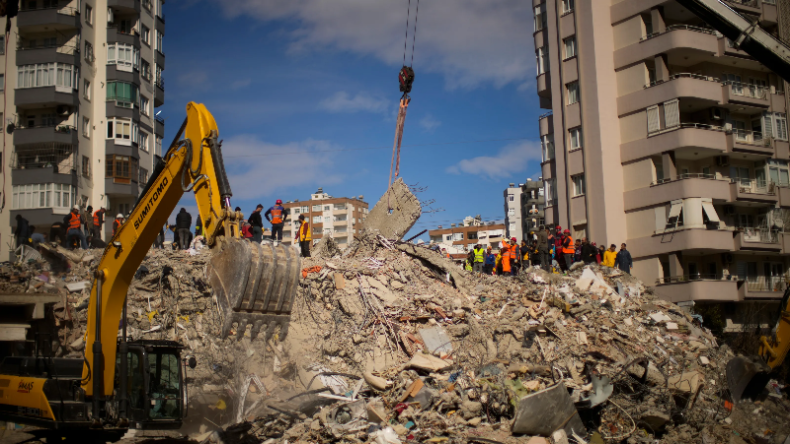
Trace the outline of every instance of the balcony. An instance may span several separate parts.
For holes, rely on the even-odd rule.
[[[710,276],[696,275],[694,276],[683,276],[664,278],[658,280],[654,288],[655,294],[660,298],[671,302],[686,301],[737,301],[740,299],[738,289],[738,282],[735,280],[725,279],[720,276]]]
[[[160,68],[164,70],[165,68],[165,55],[162,51],[158,50],[154,50],[155,56],[155,62]]]
[[[60,105],[77,106],[79,103],[78,93],[74,90],[65,93],[63,88],[54,86],[47,87],[25,88],[19,88],[15,90],[15,105],[20,108],[29,108],[34,107],[39,108],[48,107],[52,107]]]
[[[725,229],[681,228],[644,237],[628,239],[628,246],[631,253],[636,258],[670,253],[683,250],[695,250],[702,253],[716,253],[733,251],[733,232]]]
[[[770,230],[751,227],[743,227],[736,230],[738,230],[735,234],[735,251],[742,251],[769,252],[774,252],[778,253],[782,251],[782,243],[779,242],[779,237],[777,232]]]
[[[17,25],[20,32],[27,32],[62,31],[77,29],[81,28],[80,19],[80,15],[76,8],[70,7],[61,8],[53,7],[36,7],[32,8],[26,7],[22,7],[19,11]],[[22,6],[29,6],[24,1]]]
[[[696,53],[700,52],[712,55],[718,53],[719,49],[716,34],[712,29],[680,24],[669,25],[664,32],[651,34],[644,37],[638,42],[617,50],[614,54],[615,70],[648,59],[652,59],[658,54],[674,52],[679,53]]]
[[[723,103],[743,105],[760,109],[753,111],[760,111],[768,109],[770,105],[770,90],[766,87],[736,82],[726,81],[722,82],[723,96]]]
[[[549,73],[544,73],[539,75],[538,75],[536,80],[537,86],[537,92],[539,97],[546,98],[551,98],[551,77]]]
[[[61,46],[20,46],[17,49],[17,66],[48,63],[55,62],[79,66],[79,51],[77,47],[67,45]]]
[[[763,203],[773,205],[777,202],[778,198],[775,184],[764,180],[746,179],[735,178],[730,185],[730,200],[740,202]]]
[[[137,180],[131,180],[126,183],[122,183],[112,178],[105,178],[105,192],[108,196],[113,197],[133,196],[138,197],[139,188]]]
[[[122,12],[135,12],[139,13],[141,10],[141,4],[140,0],[108,0],[106,5]]]
[[[717,78],[688,73],[677,73],[672,75],[665,81],[658,81],[645,85],[643,90],[630,93],[617,99],[618,109],[618,114],[623,115],[631,113],[665,101],[671,98],[692,98],[701,101],[710,102],[709,106],[716,106],[722,101],[721,85]]]
[[[120,43],[132,45],[136,48],[140,48],[140,41],[138,32],[134,29],[123,29],[118,25],[109,24],[107,30],[107,43]]]
[[[702,196],[721,201],[727,201],[731,199],[730,182],[728,178],[718,178],[713,175],[687,173],[671,178],[663,179],[654,183],[647,187],[624,192],[624,202],[626,211],[652,206],[680,199]]]
[[[772,156],[774,153],[774,147],[771,139],[763,138],[761,133],[745,130],[733,129],[727,139],[727,143],[726,147],[728,153],[741,154],[750,154],[760,156]]]
[[[154,107],[160,107],[164,102],[165,97],[164,88],[164,79],[161,75],[156,79],[155,84]]]
[[[727,0],[724,2],[730,6],[739,13],[744,12],[755,15],[760,15],[762,11],[759,4],[757,0]]]
[[[13,134],[14,140],[14,145],[19,146],[46,143],[55,143],[72,145],[76,146],[78,143],[78,132],[76,128],[68,125],[59,125],[55,126],[20,127],[16,128]]]
[[[739,282],[739,300],[752,299],[775,299],[779,300],[783,297],[785,286],[785,278],[781,276],[770,276],[759,275],[755,276],[747,276],[744,281]]]
[[[48,143],[33,147],[16,147],[11,163],[13,185],[22,185],[42,183],[71,184],[75,186],[77,180],[74,156],[76,145],[53,143]]]
[[[159,116],[155,116],[155,131],[154,129],[155,135],[156,135],[160,137],[164,137],[165,122],[164,118],[163,118]]]
[[[676,127],[649,134],[647,138],[632,141],[621,145],[621,161],[624,163],[643,158],[658,155],[668,151],[682,150],[691,153],[696,152],[700,158],[723,154],[727,147],[727,131],[722,127],[704,124],[685,122]]]
[[[348,221],[347,219],[339,220],[335,219],[333,223],[334,223],[335,226],[346,226],[348,225]]]

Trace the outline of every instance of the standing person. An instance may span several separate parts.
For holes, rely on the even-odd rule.
[[[545,226],[540,226],[538,235],[537,246],[539,254],[540,260],[540,265],[543,270],[548,272],[550,271],[549,250],[550,252],[549,244],[550,238],[553,242],[553,235],[552,235],[549,227]]]
[[[253,239],[252,227],[250,223],[246,221],[242,221],[242,227],[241,234],[242,232],[242,237],[247,240],[252,241]]]
[[[266,218],[272,225],[272,232],[271,239],[273,240],[282,241],[283,228],[288,216],[288,210],[283,207],[281,199],[277,199],[275,205],[269,208],[264,214]]]
[[[570,230],[565,229],[563,233],[564,234],[564,238],[562,242],[562,253],[566,267],[565,271],[568,272],[573,262],[573,258],[575,253],[575,245],[573,237],[570,234]]]
[[[118,213],[116,216],[115,220],[113,222],[112,233],[113,237],[114,237],[124,222],[124,218],[122,213]]]
[[[585,265],[590,265],[596,261],[597,249],[594,245],[589,243],[588,239],[586,237],[582,239],[581,255],[581,259]]]
[[[28,220],[23,217],[18,213],[16,216],[17,225],[14,233],[16,238],[16,248],[24,244],[28,244],[29,233],[30,229]]]
[[[496,263],[496,255],[493,254],[492,248],[489,244],[485,254],[485,258],[484,273],[488,275],[493,274]]]
[[[80,241],[80,245],[83,250],[88,248],[85,236],[80,228],[81,224],[80,210],[78,205],[74,205],[72,210],[67,217],[68,217],[67,247],[71,247],[73,239],[76,236]]]
[[[473,269],[475,273],[482,274],[483,272],[486,259],[485,256],[485,251],[480,243],[475,245],[473,252],[474,252],[474,262]]]
[[[300,214],[298,218],[299,224],[299,242],[301,250],[302,257],[311,257],[310,252],[311,234],[311,230],[309,224],[305,219],[304,215]]]
[[[451,257],[449,253],[447,252],[446,248],[442,248],[441,253],[442,251],[442,255],[446,257],[447,259],[451,259]]]
[[[180,248],[185,250],[189,247],[190,229],[192,225],[192,216],[182,207],[176,217],[176,232]]]
[[[522,240],[520,249],[520,257],[522,261],[522,269],[527,269],[530,265],[530,261],[532,258],[531,250],[530,246],[526,240]],[[530,244],[532,241],[532,236],[529,236]]]
[[[564,237],[562,231],[562,227],[559,225],[557,225],[554,237],[554,251],[555,257],[559,264],[562,270],[565,265],[565,261],[563,257],[563,251],[562,246],[564,241]]]
[[[632,258],[629,251],[627,251],[625,243],[621,243],[621,248],[616,257],[615,262],[616,266],[622,271],[626,273],[630,274],[633,264]]]
[[[601,265],[603,258],[604,252],[605,250],[603,246],[596,246],[596,245],[595,241],[591,244],[597,249],[596,256],[596,264]]]
[[[86,241],[89,245],[93,236],[93,232],[92,228],[93,224],[92,218],[93,212],[93,207],[89,205],[86,209],[86,211],[81,213],[81,224],[84,234],[86,237]]]
[[[195,232],[194,237],[201,236],[203,235],[203,227],[202,220],[200,215],[198,215],[198,217],[196,221]]]
[[[158,233],[154,243],[154,248],[157,249],[163,249],[163,245],[164,241],[165,231],[164,224],[161,229],[160,227],[160,232]]]
[[[251,214],[248,220],[252,228],[252,241],[258,243],[262,241],[263,232],[263,228],[261,212],[263,208],[262,204],[258,204],[255,209]]]
[[[106,211],[103,207],[93,213],[93,237],[101,239],[102,235],[101,236],[102,230],[102,226],[104,222],[104,216]]]
[[[502,246],[500,252],[502,257],[501,261],[502,267],[502,275],[509,275],[512,273],[511,266],[511,258],[512,260],[511,251],[511,247],[509,242],[506,240],[502,242]]]
[[[602,265],[608,267],[613,268],[615,265],[616,256],[617,256],[615,244],[611,244],[608,250],[604,251]]]

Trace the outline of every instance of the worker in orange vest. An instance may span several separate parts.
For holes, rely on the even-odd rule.
[[[564,237],[562,245],[562,250],[566,265],[568,271],[569,270],[573,261],[573,258],[575,254],[575,245],[573,237],[570,235],[570,231],[566,228],[563,233]]]
[[[101,239],[101,228],[104,221],[104,215],[106,210],[102,207],[93,214],[93,232],[92,234],[94,238]]]
[[[264,217],[272,224],[272,230],[271,239],[274,240],[282,241],[283,228],[288,215],[288,210],[283,207],[281,199],[277,199],[275,205],[271,207],[264,213]]]
[[[124,218],[122,214],[120,213],[119,212],[116,216],[115,220],[113,222],[112,233],[113,237],[124,223]]]
[[[501,249],[502,261],[501,259],[502,267],[502,271],[503,275],[511,275],[512,272],[511,267],[511,259],[512,257],[510,244],[506,241],[502,241]]]
[[[81,247],[83,249],[88,249],[86,238],[81,229],[81,224],[82,220],[80,216],[80,210],[78,205],[74,205],[71,211],[67,217],[68,223],[66,246],[70,248],[72,244],[73,238],[75,236],[79,238]]]

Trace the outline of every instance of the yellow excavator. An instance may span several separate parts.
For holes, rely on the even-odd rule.
[[[159,340],[128,341],[126,335],[126,297],[131,280],[161,229],[185,192],[194,193],[212,256],[207,271],[223,319],[222,336],[226,337],[234,327],[238,339],[248,332],[253,339],[257,336],[285,338],[299,278],[300,262],[296,251],[283,245],[253,243],[240,238],[241,213],[233,211],[230,204],[231,190],[223,164],[219,134],[214,118],[202,104],[191,102],[186,106],[187,116],[165,156],[158,163],[128,219],[108,243],[93,278],[83,359],[31,357],[7,357],[0,365],[0,419],[61,430],[177,429],[187,411],[186,366],[196,367],[194,359],[181,359],[182,345],[175,341]],[[119,320],[123,322],[119,338]]]

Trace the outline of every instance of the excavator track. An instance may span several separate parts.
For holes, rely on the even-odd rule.
[[[230,239],[213,256],[207,269],[208,280],[215,292],[222,317],[221,337],[225,338],[234,330],[238,341],[246,334],[247,325],[251,326],[250,334],[251,340],[261,335],[265,341],[275,337],[284,340],[289,327],[290,315],[299,281],[300,261],[298,253],[293,249],[281,244],[277,245],[267,242],[260,244],[246,240]]]

